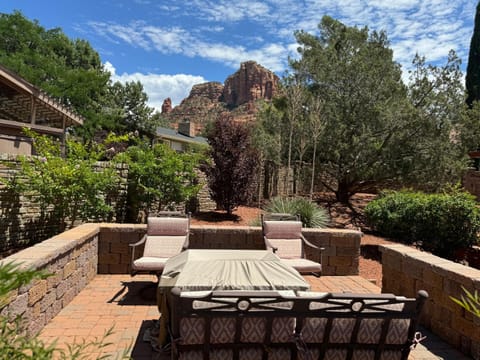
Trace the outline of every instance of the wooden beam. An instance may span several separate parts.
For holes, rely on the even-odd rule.
[[[33,124],[14,121],[2,119],[0,119],[0,127],[7,127],[11,128],[20,129],[24,127],[27,128],[31,129],[42,134],[50,134],[58,136],[62,136],[64,133],[63,129],[55,128],[52,127]]]

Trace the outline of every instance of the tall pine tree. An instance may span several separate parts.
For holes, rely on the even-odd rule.
[[[479,2],[476,9],[475,22],[474,29],[471,41],[468,63],[466,77],[467,100],[467,104],[471,107],[474,101],[480,100],[480,2]]]

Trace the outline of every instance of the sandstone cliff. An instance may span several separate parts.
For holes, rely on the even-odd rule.
[[[168,118],[176,129],[179,123],[188,121],[196,123],[196,132],[201,132],[207,123],[214,120],[223,113],[228,112],[236,121],[254,121],[257,109],[254,103],[258,100],[271,100],[277,90],[279,78],[272,72],[253,61],[248,61],[241,64],[239,70],[227,78],[224,85],[218,82],[210,82],[199,84],[193,86],[188,97],[183,100],[179,105],[171,109],[167,98],[164,103],[165,113],[162,106],[162,115]]]
[[[253,61],[248,61],[241,64],[240,69],[226,79],[223,94],[223,101],[230,107],[235,107],[250,102],[261,99],[271,100],[276,90],[278,83],[278,77],[272,72]]]

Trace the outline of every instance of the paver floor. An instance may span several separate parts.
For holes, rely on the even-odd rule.
[[[87,348],[85,353],[89,359],[95,359],[102,355],[107,355],[113,359],[120,359],[125,354],[136,360],[154,359],[158,360],[169,359],[167,353],[153,351],[151,344],[147,341],[149,329],[160,316],[156,303],[155,288],[156,277],[152,276],[138,275],[132,278],[128,275],[97,275],[83,291],[78,295],[53,319],[47,325],[40,334],[40,339],[48,343],[55,341],[59,347],[66,348],[69,344],[87,342],[98,340],[113,326],[113,334],[106,339],[107,346],[101,349],[95,348]],[[360,276],[323,276],[319,278],[312,276],[306,276],[314,291],[333,292],[339,292],[380,293],[380,288]],[[427,339],[411,353],[410,360],[429,360],[433,359],[456,360],[468,359],[432,334],[427,332]]]

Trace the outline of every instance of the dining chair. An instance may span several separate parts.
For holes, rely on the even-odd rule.
[[[176,255],[188,248],[189,243],[190,221],[190,215],[179,212],[160,212],[154,217],[148,217],[147,222],[147,231],[141,240],[136,243],[129,245],[132,247],[131,258],[131,275],[133,276],[139,273],[145,273],[154,274],[160,276],[165,266],[166,261],[171,257]],[[139,246],[144,245],[142,257],[136,258],[135,251]]]
[[[277,213],[261,214],[262,231],[265,244],[267,250],[271,250],[280,257],[281,261],[291,266],[301,274],[312,274],[319,277],[322,271],[322,252],[325,248],[316,246],[307,240],[302,233],[302,223],[299,217],[289,214]],[[305,253],[305,249],[307,246],[316,251],[318,255],[318,261],[307,259]]]

